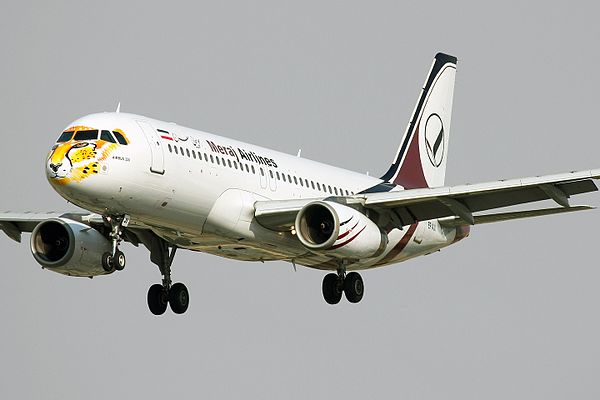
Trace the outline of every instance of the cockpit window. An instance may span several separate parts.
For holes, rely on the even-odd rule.
[[[73,137],[74,131],[64,131],[57,140],[58,143],[61,143],[69,141]]]
[[[113,131],[112,133],[113,133],[119,143],[123,145],[127,145],[128,143],[124,136],[121,133],[117,131]]]
[[[98,139],[98,130],[79,130],[81,131],[77,131],[75,135],[74,140],[79,140],[83,141],[96,140]]]
[[[106,130],[102,130],[101,132],[100,139],[107,142],[116,143],[116,141],[112,135],[110,131]]]

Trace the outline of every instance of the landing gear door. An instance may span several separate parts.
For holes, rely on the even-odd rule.
[[[151,152],[151,156],[150,171],[161,175],[165,173],[164,164],[164,159],[163,146],[160,137],[157,132],[148,122],[144,121],[136,121],[143,131],[150,148]]]

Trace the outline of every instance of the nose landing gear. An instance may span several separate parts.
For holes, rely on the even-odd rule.
[[[123,228],[127,227],[130,219],[128,215],[113,217],[109,216],[105,218],[105,221],[111,225],[111,231],[109,235],[112,243],[112,251],[104,253],[102,257],[102,265],[104,270],[108,272],[112,272],[116,270],[120,271],[124,269],[126,264],[126,259],[124,253],[118,249],[122,239]]]

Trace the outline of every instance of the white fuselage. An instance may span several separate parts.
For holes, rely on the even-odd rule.
[[[230,139],[137,115],[122,113],[91,114],[74,122],[70,126],[123,132],[129,142],[126,146],[99,142],[86,149],[84,144],[79,145],[81,153],[58,154],[63,142],[50,154],[46,167],[49,182],[62,197],[83,208],[104,215],[129,215],[133,224],[150,228],[159,236],[180,247],[235,259],[257,261],[284,260],[319,269],[336,269],[337,261],[323,255],[312,253],[298,241],[292,229],[279,232],[263,228],[254,217],[254,202],[264,200],[319,199],[354,195],[382,183],[380,179]],[[383,253],[374,258],[355,261],[347,266],[349,270],[370,268],[394,263],[438,250],[464,237],[469,232],[463,228],[444,228],[434,219],[399,228],[388,228],[389,243]],[[392,190],[403,190],[397,186]]]

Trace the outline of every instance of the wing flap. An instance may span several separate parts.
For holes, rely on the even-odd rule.
[[[15,241],[19,243],[21,243],[22,235],[20,234],[24,231],[22,229],[18,227],[15,223],[6,221],[1,221],[0,224],[0,230],[1,230],[10,238]]]
[[[425,220],[460,215],[464,220],[468,220],[468,213],[473,213],[527,203],[551,199],[563,206],[568,206],[568,197],[579,194],[591,192],[598,190],[596,184],[591,180],[600,178],[600,170],[585,171],[546,176],[449,187],[426,189],[418,189],[392,192],[365,194],[363,198],[365,207],[379,209],[392,208],[398,215],[410,216],[401,220],[406,224],[419,220]]]
[[[596,207],[588,206],[577,206],[573,207],[563,207],[532,210],[511,212],[491,214],[481,215],[474,217],[474,225],[485,224],[489,223],[506,221],[534,217],[567,213],[578,211],[589,210],[593,209]],[[446,227],[457,227],[467,224],[467,222],[461,218],[453,217],[448,217],[446,218],[439,219],[440,224]]]

